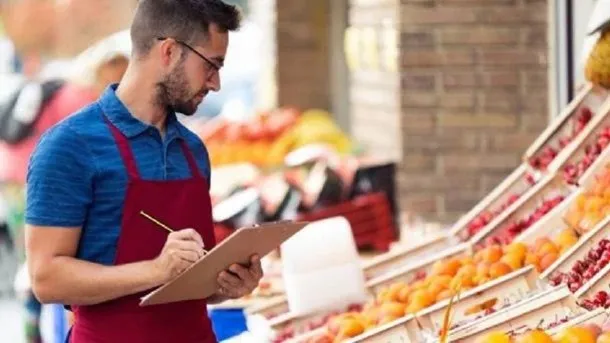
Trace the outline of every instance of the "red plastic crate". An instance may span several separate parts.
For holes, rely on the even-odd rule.
[[[302,221],[315,221],[340,216],[344,217],[350,223],[355,240],[358,248],[372,247],[381,251],[388,251],[391,242],[396,239],[395,228],[390,205],[384,192],[378,192],[359,196],[350,201],[339,204],[308,213],[299,213],[297,220]]]

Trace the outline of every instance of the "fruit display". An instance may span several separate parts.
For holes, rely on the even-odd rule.
[[[538,177],[531,173],[531,167],[524,163],[519,166],[467,213],[460,218],[451,228],[450,234],[456,236],[463,242],[468,241],[493,221],[497,217],[498,217],[521,198],[539,182]]]
[[[565,195],[556,195],[544,200],[543,200],[541,204],[530,214],[523,218],[513,220],[505,224],[495,233],[486,239],[486,245],[497,244],[510,244],[517,236],[530,227],[557,206],[565,199]]]
[[[564,149],[576,136],[582,132],[591,119],[593,115],[592,111],[587,106],[583,106],[578,109],[575,117],[572,121],[571,130],[562,137],[558,138],[555,146],[550,144],[545,147],[537,154],[529,158],[529,164],[534,168],[540,170],[546,170],[552,161],[556,158],[560,151]]]
[[[340,341],[344,338],[354,337],[369,329],[394,321],[406,315],[417,313],[440,301],[450,298],[460,292],[483,285],[488,282],[520,269],[527,265],[533,265],[538,270],[543,270],[555,261],[559,248],[549,239],[541,239],[534,245],[529,247],[523,243],[514,243],[504,246],[494,245],[483,248],[471,255],[467,254],[440,260],[433,264],[428,273],[419,273],[412,282],[397,282],[382,288],[371,301],[364,305],[362,312],[346,314],[333,318],[333,323],[340,328],[345,325],[351,329],[336,332],[329,327],[328,334]],[[484,314],[492,313],[494,309],[487,309]]]
[[[498,205],[497,208],[485,210],[476,216],[473,220],[468,223],[466,228],[465,235],[463,234],[461,238],[465,240],[475,235],[488,224],[496,217],[498,216],[511,205],[517,201],[524,194],[522,193],[519,194],[513,193],[509,194],[506,200]],[[532,175],[528,173],[524,178],[524,182],[532,187],[536,182]]]
[[[588,231],[600,222],[610,213],[610,165],[605,165],[603,169],[595,175],[595,179],[587,190],[578,195],[576,200],[568,210],[565,216],[565,220],[570,226],[575,228],[582,232]]]
[[[210,123],[205,123],[193,129],[205,143],[209,152],[211,164],[217,166],[235,163],[247,162],[263,168],[271,168],[283,165],[285,157],[292,151],[306,145],[314,143],[324,144],[343,155],[352,151],[351,141],[334,122],[330,114],[321,110],[308,110],[301,113],[297,110],[290,108],[282,108],[277,110],[260,114],[247,121],[241,122],[233,122],[226,119],[216,119]]]
[[[578,180],[593,163],[602,152],[610,143],[610,126],[605,126],[596,136],[595,141],[585,146],[584,151],[584,155],[578,162],[568,163],[563,167],[563,177],[568,184],[577,184]]]
[[[549,280],[552,285],[564,284],[569,286],[570,291],[575,292],[582,287],[585,283],[591,279],[607,265],[610,263],[610,239],[603,239],[587,253],[586,257],[575,262],[571,267],[571,271],[567,273],[561,272],[557,272],[552,275]]]

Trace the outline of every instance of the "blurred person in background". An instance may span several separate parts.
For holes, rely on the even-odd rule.
[[[6,36],[0,43],[0,195],[3,199],[5,218],[0,218],[10,230],[12,239],[16,244],[23,260],[22,240],[25,178],[28,160],[40,136],[50,127],[97,98],[107,85],[119,81],[127,66],[131,48],[128,32],[124,30],[130,22],[131,11],[135,6],[136,0],[80,0],[76,1],[34,0],[0,0],[0,16]],[[25,330],[27,342],[41,342],[40,321],[42,307],[31,291],[24,263],[14,282],[26,307]],[[69,18],[83,14],[83,5],[89,10],[97,11],[96,16],[65,21]],[[80,54],[74,53],[80,49]]]

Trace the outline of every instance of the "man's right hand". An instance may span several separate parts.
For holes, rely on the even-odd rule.
[[[166,283],[181,273],[191,265],[200,259],[204,254],[204,244],[200,235],[193,229],[185,229],[173,232],[168,235],[166,242],[160,255],[154,261],[155,270],[159,273],[161,283]]]

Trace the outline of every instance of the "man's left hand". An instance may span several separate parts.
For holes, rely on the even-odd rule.
[[[218,281],[220,288],[218,292],[218,295],[232,299],[236,299],[251,294],[254,289],[259,285],[259,282],[263,275],[263,273],[259,256],[255,255],[250,258],[250,267],[245,267],[238,264],[234,264],[229,267],[229,269],[224,271],[219,274]]]

